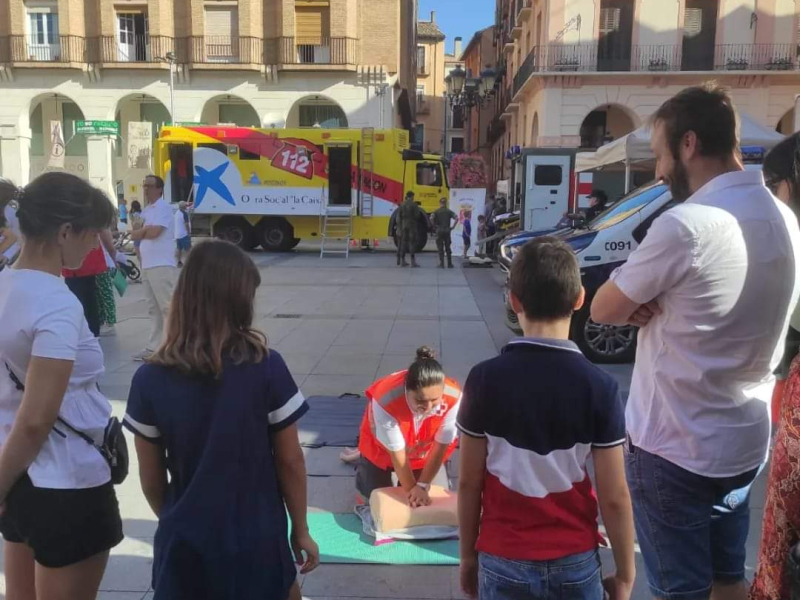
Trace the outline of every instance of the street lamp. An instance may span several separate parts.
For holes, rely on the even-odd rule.
[[[484,69],[477,78],[467,77],[467,72],[460,66],[456,66],[445,79],[447,99],[451,107],[459,106],[464,108],[483,107],[494,96],[497,80],[497,72],[491,68]]]
[[[464,69],[459,65],[454,69],[450,72],[449,76],[452,82],[452,87],[451,94],[456,95],[460,95],[462,92],[465,84],[466,78],[466,73]]]
[[[477,78],[468,77],[466,71],[460,66],[456,66],[445,79],[446,89],[446,102],[452,111],[455,107],[470,111],[471,119],[471,108],[478,108],[478,119],[480,119],[480,109],[484,108],[495,94],[498,81],[497,72],[492,68],[485,68]],[[480,133],[480,120],[478,129]]]

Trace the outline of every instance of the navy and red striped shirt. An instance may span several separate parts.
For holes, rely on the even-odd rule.
[[[592,550],[605,542],[597,529],[598,506],[586,465],[593,449],[621,445],[625,438],[624,410],[615,380],[584,357],[576,345],[566,340],[521,338],[508,343],[500,356],[479,364],[472,369],[465,385],[457,423],[463,434],[487,439],[486,473],[482,499],[482,512],[477,550],[508,559],[532,561],[547,561]]]

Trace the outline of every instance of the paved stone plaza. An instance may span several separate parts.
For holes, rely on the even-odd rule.
[[[437,349],[448,374],[463,383],[472,364],[494,355],[512,335],[503,325],[502,275],[498,269],[464,269],[436,270],[437,257],[431,252],[420,257],[421,269],[396,269],[393,253],[353,253],[348,261],[338,258],[320,259],[312,249],[287,255],[253,254],[264,281],[257,297],[257,326],[267,333],[271,346],[281,352],[306,397],[362,392],[376,378],[409,366],[417,347],[424,344]],[[303,596],[313,600],[342,600],[346,598],[442,599],[461,598],[457,567],[356,565],[324,564],[302,581]],[[99,598],[103,600],[139,600],[153,597],[149,593],[155,519],[140,491],[135,461],[130,478],[118,489],[126,540],[113,550]],[[101,338],[108,370],[101,388],[111,399],[116,413],[122,416],[132,375],[139,366],[129,357],[143,348],[149,332],[147,309],[141,286],[131,284],[125,297],[118,302],[119,318],[116,336]],[[350,512],[353,498],[353,471],[338,461],[338,448],[306,449],[310,511]],[[751,578],[759,540],[765,476],[760,477],[752,501],[752,527],[748,550],[748,574]],[[620,366],[607,369],[618,378],[625,393],[629,389],[631,366]],[[634,599],[648,599],[641,560]],[[610,552],[602,552],[606,568],[612,565]],[[450,467],[451,483],[455,483],[456,464]],[[0,579],[0,592],[5,592],[4,579]]]

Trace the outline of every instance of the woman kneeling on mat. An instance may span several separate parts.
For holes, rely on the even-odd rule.
[[[456,416],[461,396],[461,389],[453,380],[446,378],[443,369],[430,348],[422,347],[416,351],[416,359],[408,369],[390,375],[375,382],[366,392],[369,401],[361,425],[359,443],[360,460],[357,467],[356,489],[367,502],[373,490],[392,486],[392,472],[396,473],[400,485],[407,494],[409,505],[413,507],[425,506],[431,503],[428,491],[431,483],[444,462],[452,453],[457,444]]]

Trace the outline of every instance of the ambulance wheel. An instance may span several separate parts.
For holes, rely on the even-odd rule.
[[[231,242],[246,251],[252,250],[259,244],[253,227],[243,218],[239,217],[227,217],[222,219],[215,225],[214,229],[216,237]]]
[[[590,316],[590,308],[591,302],[588,298],[582,309],[575,314],[572,321],[571,338],[576,343],[587,358],[594,363],[603,364],[618,364],[634,362],[635,357],[638,328],[631,326],[620,326],[602,325],[593,321]]]
[[[285,252],[296,246],[299,241],[295,242],[294,231],[292,226],[283,218],[268,218],[262,220],[258,226],[258,235],[262,248],[267,251],[278,252]]]

